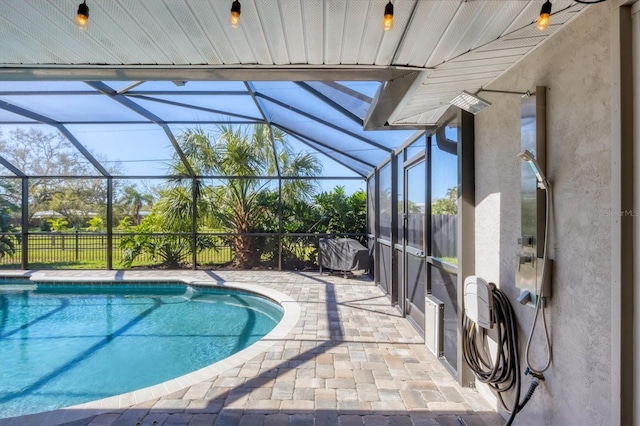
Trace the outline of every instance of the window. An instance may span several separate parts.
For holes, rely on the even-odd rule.
[[[458,135],[457,123],[451,121],[431,138],[430,147],[431,176],[430,183],[431,228],[430,255],[439,261],[453,265],[457,265],[457,246],[458,176],[458,159],[457,155]]]

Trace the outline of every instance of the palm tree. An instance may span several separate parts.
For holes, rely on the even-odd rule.
[[[2,196],[0,196],[0,259],[7,255],[11,255],[15,254],[16,244],[19,240],[15,234],[16,230],[11,223],[11,212],[18,210],[17,206]]]
[[[124,192],[122,197],[120,198],[119,203],[127,212],[131,216],[134,225],[138,225],[140,222],[140,212],[143,207],[153,205],[153,196],[150,194],[144,194],[138,191],[137,186],[129,185],[123,189]]]
[[[255,125],[252,129],[223,125],[216,128],[216,138],[199,128],[186,130],[179,137],[184,152],[196,174],[224,176],[217,185],[205,186],[201,181],[192,179],[173,179],[165,199],[161,201],[167,225],[182,223],[191,211],[191,192],[195,191],[199,220],[224,229],[232,235],[228,238],[235,251],[234,265],[240,268],[251,268],[260,262],[260,239],[248,234],[264,231],[266,220],[274,213],[265,207],[271,183],[258,176],[277,175],[278,170],[282,176],[299,176],[312,178],[321,172],[321,166],[313,155],[306,153],[294,154],[287,142],[285,134],[277,128],[272,130],[266,125]],[[315,193],[315,183],[309,180],[293,180],[279,181],[278,189],[284,201],[309,197]],[[172,166],[174,174],[185,174],[183,162],[176,158]],[[237,176],[243,178],[225,178],[230,176]]]

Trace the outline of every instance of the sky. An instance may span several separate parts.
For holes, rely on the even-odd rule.
[[[161,127],[154,124],[65,124],[66,128],[102,163],[118,162],[124,175],[163,175],[167,173],[167,164],[171,159],[174,151],[170,141]],[[22,90],[39,91],[53,90],[86,91],[94,89],[81,82],[0,82],[0,99],[63,122],[88,120],[143,121],[141,116],[105,96],[97,95],[76,96],[40,95],[18,96],[1,92]],[[313,114],[322,115],[327,122],[357,135],[362,134],[380,144],[392,147],[400,145],[414,131],[394,131],[362,133],[362,127],[311,95],[302,96],[290,82],[256,82],[254,88],[273,98],[290,90],[289,106],[309,111]],[[209,97],[153,95],[166,101],[194,104],[210,111],[187,108],[131,97],[137,103],[161,118],[183,120],[218,120],[224,115],[211,113],[211,109],[223,110],[238,115],[260,118],[260,113],[249,96],[225,96],[221,104],[209,105],[205,102]],[[335,141],[336,137],[345,137],[335,130],[287,110],[285,105],[269,104],[265,110],[274,115],[268,118],[293,128],[307,129],[315,139],[325,141],[374,165],[384,160],[389,154],[356,139],[348,143],[354,146],[344,146],[345,142]],[[317,157],[323,165],[323,176],[358,176],[354,172],[319,152]],[[188,82],[188,90],[246,90],[242,82],[224,82],[231,84],[221,87],[222,82]],[[328,191],[339,185],[344,186],[348,194],[366,187],[363,180],[320,180],[320,190]],[[356,92],[370,98],[374,98],[379,82],[343,82]],[[182,89],[170,82],[147,82],[131,90],[164,90],[168,92]],[[363,109],[357,95],[351,98],[339,92],[334,92],[346,107],[353,106],[352,110]],[[293,137],[288,139],[294,151],[315,151]],[[176,136],[185,128],[194,127],[194,124],[169,125]],[[446,181],[434,186],[434,196],[446,193]],[[0,122],[18,118],[13,114],[0,109]],[[109,86],[118,89],[125,87],[132,82],[108,82]],[[340,162],[358,168],[354,161],[342,155]],[[6,135],[15,125],[0,125]],[[434,177],[434,183],[449,179],[439,175]],[[50,126],[37,124],[38,128],[56,130]],[[214,124],[200,124],[204,129],[213,128]],[[369,167],[360,165],[361,172]]]

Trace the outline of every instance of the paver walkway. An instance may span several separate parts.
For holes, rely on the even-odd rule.
[[[67,424],[99,426],[114,425],[344,425],[497,425],[505,422],[475,390],[460,387],[435,357],[426,349],[420,336],[390,303],[385,294],[366,277],[345,278],[314,272],[226,271],[46,271],[46,276],[99,277],[135,280],[174,277],[184,277],[256,284],[277,290],[295,299],[300,305],[301,313],[298,323],[283,340],[275,341],[267,350],[243,364],[169,395],[127,407],[107,409],[101,414]]]

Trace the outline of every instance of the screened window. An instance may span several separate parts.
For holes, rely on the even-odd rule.
[[[430,147],[431,167],[430,191],[431,195],[431,256],[441,261],[455,265],[457,264],[457,250],[456,243],[457,239],[458,201],[458,159],[457,155],[458,131],[456,122],[450,122],[440,131],[435,134],[431,139]]]
[[[379,170],[379,200],[380,222],[380,238],[391,241],[391,233],[392,195],[392,186],[391,161]]]

